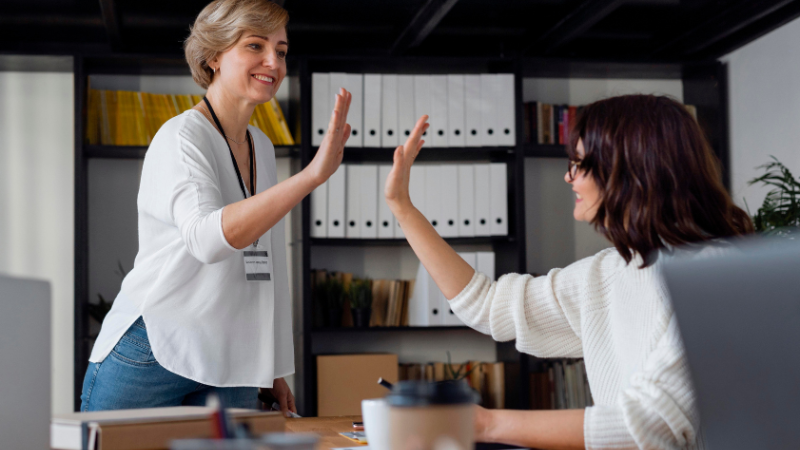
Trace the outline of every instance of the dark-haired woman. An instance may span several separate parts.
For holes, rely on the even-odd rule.
[[[410,167],[424,143],[418,139],[427,127],[426,117],[420,119],[409,142],[395,151],[393,168],[384,193],[411,246],[448,300],[453,311],[468,325],[501,341],[515,340],[518,350],[545,358],[583,358],[595,405],[582,410],[520,411],[476,409],[476,435],[479,441],[500,442],[538,448],[647,449],[703,448],[686,360],[674,316],[658,275],[659,255],[677,246],[744,234],[753,231],[749,217],[732,203],[721,182],[715,158],[698,125],[682,105],[666,97],[635,95],[607,99],[586,106],[570,134],[569,167],[564,180],[576,191],[574,219],[591,223],[615,245],[611,248],[540,277],[523,274],[505,274],[496,283],[474,270],[447,245],[410,201],[408,189]]]

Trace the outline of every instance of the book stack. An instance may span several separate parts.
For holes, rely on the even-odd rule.
[[[533,143],[555,145],[566,145],[568,142],[570,127],[575,121],[577,114],[582,107],[566,105],[556,105],[539,102],[526,102],[523,109],[524,113],[524,134],[526,143]]]
[[[552,361],[545,364],[545,371],[532,373],[530,377],[531,389],[531,409],[581,409],[594,405],[583,360],[563,360],[561,361]]]
[[[165,122],[191,108],[202,101],[202,96],[192,95],[155,94],[129,91],[94,90],[90,88],[88,95],[86,123],[86,143],[90,145],[143,146],[149,145],[158,130]],[[275,97],[269,102],[257,106],[249,122],[263,131],[274,145],[291,145],[295,144],[282,111]]]
[[[440,362],[432,362],[424,364],[416,363],[399,363],[399,380],[418,380],[435,382],[453,380],[465,380],[481,397],[481,405],[488,408],[502,409],[505,405],[505,365],[501,362],[489,362],[469,361],[462,364],[456,364]]]

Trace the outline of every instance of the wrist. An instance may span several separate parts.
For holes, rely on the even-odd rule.
[[[324,183],[325,180],[319,180],[319,177],[315,174],[310,165],[298,172],[297,176],[299,176],[304,186],[306,186],[309,193]]]

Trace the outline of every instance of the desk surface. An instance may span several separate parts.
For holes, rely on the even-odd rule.
[[[352,421],[361,421],[361,416],[345,416],[342,417],[304,418],[294,419],[287,419],[286,424],[286,430],[289,432],[307,432],[314,433],[320,436],[319,450],[328,450],[333,448],[348,447],[356,447],[360,445],[356,442],[342,436],[338,433],[349,431],[353,431]]]

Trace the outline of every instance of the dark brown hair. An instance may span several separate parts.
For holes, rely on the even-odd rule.
[[[580,113],[571,131],[567,152],[571,160],[580,162],[580,170],[592,177],[601,191],[599,208],[591,222],[597,230],[612,242],[622,257],[629,263],[637,253],[643,257],[642,268],[652,264],[651,253],[668,245],[674,246],[754,232],[748,215],[734,204],[722,183],[718,161],[697,122],[682,104],[668,97],[648,95],[627,95],[602,100],[586,106]],[[583,144],[585,152],[581,159],[576,149],[579,139]]]

